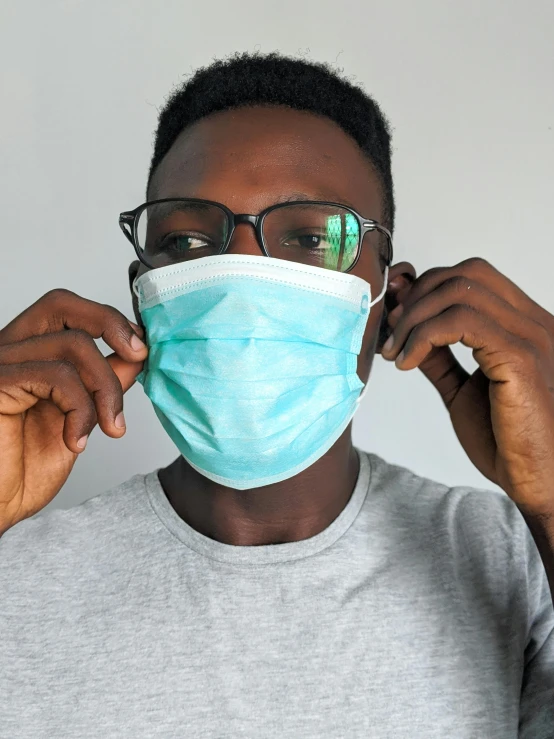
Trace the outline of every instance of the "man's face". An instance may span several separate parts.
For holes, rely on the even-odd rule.
[[[256,214],[265,208],[295,194],[305,200],[324,200],[350,205],[363,216],[382,223],[383,201],[379,179],[356,143],[331,120],[308,113],[281,107],[270,108],[256,107],[219,112],[199,121],[181,134],[155,172],[149,191],[149,200],[176,197],[202,198],[222,203],[236,213]],[[371,309],[358,362],[358,375],[364,383],[368,378],[378,339],[384,304],[382,300]],[[365,247],[352,273],[370,283],[374,297],[381,291],[383,283],[383,260],[373,247]],[[241,224],[236,227],[228,252],[261,256],[254,229],[248,224]],[[140,264],[138,275],[148,269]]]

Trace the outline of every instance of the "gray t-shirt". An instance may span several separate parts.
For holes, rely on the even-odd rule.
[[[339,517],[320,534],[299,542],[262,546],[231,546],[204,537],[180,519],[165,497],[155,472],[131,480],[72,509],[45,511],[12,527],[0,540],[0,737],[9,739],[161,737],[277,739],[497,739],[554,737],[554,614],[545,573],[533,540],[517,507],[502,493],[458,487],[450,489],[362,452],[360,475],[352,497]]]

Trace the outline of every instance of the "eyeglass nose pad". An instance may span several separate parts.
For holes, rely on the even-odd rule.
[[[251,256],[264,256],[264,251],[261,244],[259,243],[255,226],[255,216],[247,216],[236,217],[235,222],[235,228],[225,253],[228,254],[239,254]]]

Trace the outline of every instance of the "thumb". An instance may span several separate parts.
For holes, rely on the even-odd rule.
[[[460,364],[449,347],[437,347],[431,351],[419,366],[420,370],[435,387],[439,394],[448,409],[461,387],[465,384],[470,375]]]
[[[132,363],[126,361],[116,354],[113,353],[105,357],[113,370],[120,381],[124,393],[128,391],[135,381],[137,376],[143,368],[144,363],[143,361]]]

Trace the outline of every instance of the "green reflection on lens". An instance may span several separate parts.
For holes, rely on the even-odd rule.
[[[327,246],[324,257],[325,268],[337,270],[347,270],[351,265],[355,257],[359,241],[359,225],[357,219],[353,214],[346,212],[347,213],[333,215],[327,217]]]

